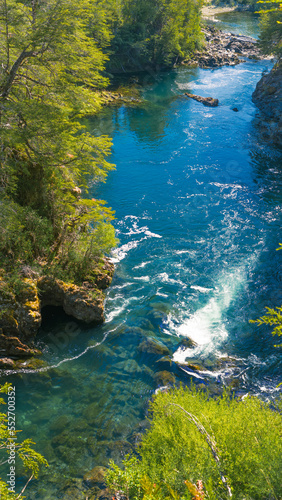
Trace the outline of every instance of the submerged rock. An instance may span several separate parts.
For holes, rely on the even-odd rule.
[[[138,347],[139,352],[144,352],[150,354],[154,354],[164,356],[171,354],[169,349],[165,346],[157,341],[150,338],[147,338],[147,339],[140,343]]]
[[[170,384],[175,384],[176,380],[174,375],[166,370],[158,372],[154,375],[154,378],[157,384],[162,386],[166,386]]]
[[[177,346],[177,349],[180,348],[184,350],[185,349],[189,348],[193,348],[197,346],[197,343],[190,338],[189,337],[185,337],[184,339],[183,337]]]
[[[107,471],[106,467],[101,466],[97,466],[92,469],[92,470],[88,472],[83,476],[83,480],[85,484],[89,487],[96,486],[105,487],[105,475]]]
[[[216,107],[220,104],[219,103],[218,99],[210,97],[202,97],[194,94],[186,93],[185,94],[186,96],[201,103],[206,106],[212,107]]]

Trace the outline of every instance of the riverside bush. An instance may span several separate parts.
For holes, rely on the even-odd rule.
[[[200,392],[195,389],[182,388],[164,393],[158,393],[151,405],[152,416],[150,429],[146,432],[138,451],[141,458],[124,461],[124,471],[112,463],[112,469],[108,475],[108,484],[115,489],[125,490],[130,499],[158,498],[154,495],[148,496],[142,486],[142,481],[147,478],[158,488],[162,489],[163,498],[197,498],[187,491],[188,485],[195,484],[199,480],[203,481],[206,493],[205,498],[223,499],[228,498],[228,491],[221,478],[224,475],[235,499],[275,499],[282,498],[281,474],[282,468],[282,444],[281,440],[282,424],[281,414],[256,397],[247,396],[239,401],[226,393],[221,397],[214,399],[204,392]],[[219,458],[218,465],[208,443],[207,435],[211,440]],[[207,434],[201,433],[195,422],[204,427]],[[192,420],[183,410],[192,415]]]
[[[1,500],[17,500],[26,498],[23,494],[27,486],[32,479],[38,477],[39,471],[41,466],[48,466],[48,463],[43,456],[33,449],[34,442],[30,439],[27,439],[22,442],[19,441],[18,436],[19,431],[14,429],[13,412],[8,413],[9,407],[8,405],[6,412],[0,411],[0,462],[3,466],[7,461],[10,465],[15,463],[18,464],[18,460],[21,461],[25,471],[30,477],[22,489],[20,493],[15,493],[15,489],[6,483],[8,477],[6,474],[6,481],[0,477],[0,496]],[[9,394],[14,394],[12,385],[7,383],[0,387],[0,393]],[[11,460],[11,443],[14,443],[15,459]],[[0,405],[7,405],[4,399],[0,398]],[[2,470],[2,475],[5,476],[5,475]],[[14,438],[10,436],[15,436]]]

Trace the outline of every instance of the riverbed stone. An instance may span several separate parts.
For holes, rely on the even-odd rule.
[[[101,403],[97,402],[93,402],[83,411],[83,415],[89,425],[95,425],[96,423],[97,418],[100,412],[102,405]]]
[[[163,356],[165,356],[171,354],[170,350],[164,345],[158,341],[154,339],[150,338],[148,338],[139,344],[138,349],[141,352]]]
[[[51,424],[49,428],[51,430],[49,431],[60,433],[64,431],[70,425],[71,419],[69,416],[65,415],[61,415],[55,419]]]
[[[166,386],[170,384],[175,384],[176,380],[174,375],[168,371],[166,370],[165,370],[155,373],[154,378],[157,384],[159,385]]]
[[[107,471],[106,467],[100,466],[95,466],[92,470],[84,474],[83,479],[83,480],[87,487],[99,486],[100,487],[105,487],[105,475]]]

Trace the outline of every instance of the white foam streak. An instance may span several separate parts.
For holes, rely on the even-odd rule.
[[[186,349],[180,348],[174,353],[173,360],[183,364],[186,358],[210,353],[216,350],[228,336],[228,332],[224,323],[224,313],[229,307],[232,300],[237,296],[238,292],[245,282],[247,278],[247,267],[243,264],[233,272],[228,274],[223,275],[214,291],[214,295],[210,299],[205,306],[199,309],[187,319],[183,321],[182,325],[176,327],[176,332],[179,336],[188,337],[198,344],[195,349]],[[195,286],[190,288],[200,289]],[[208,288],[203,291],[210,291]]]
[[[123,245],[120,247],[112,251],[112,255],[111,260],[113,263],[117,263],[124,259],[127,255],[129,251],[137,247],[139,243],[145,239],[147,238],[145,237],[146,238],[142,238],[139,240],[135,240]]]

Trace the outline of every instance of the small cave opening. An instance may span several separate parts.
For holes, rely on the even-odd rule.
[[[56,353],[60,350],[64,350],[83,330],[83,326],[80,321],[65,313],[62,307],[46,305],[41,309],[42,322],[36,338],[39,348],[44,349],[44,345]]]
[[[47,305],[42,308],[41,313],[42,321],[40,330],[45,331],[49,331],[55,328],[58,328],[58,326],[66,323],[71,321],[75,321],[73,317],[65,313],[62,307],[56,306]]]

